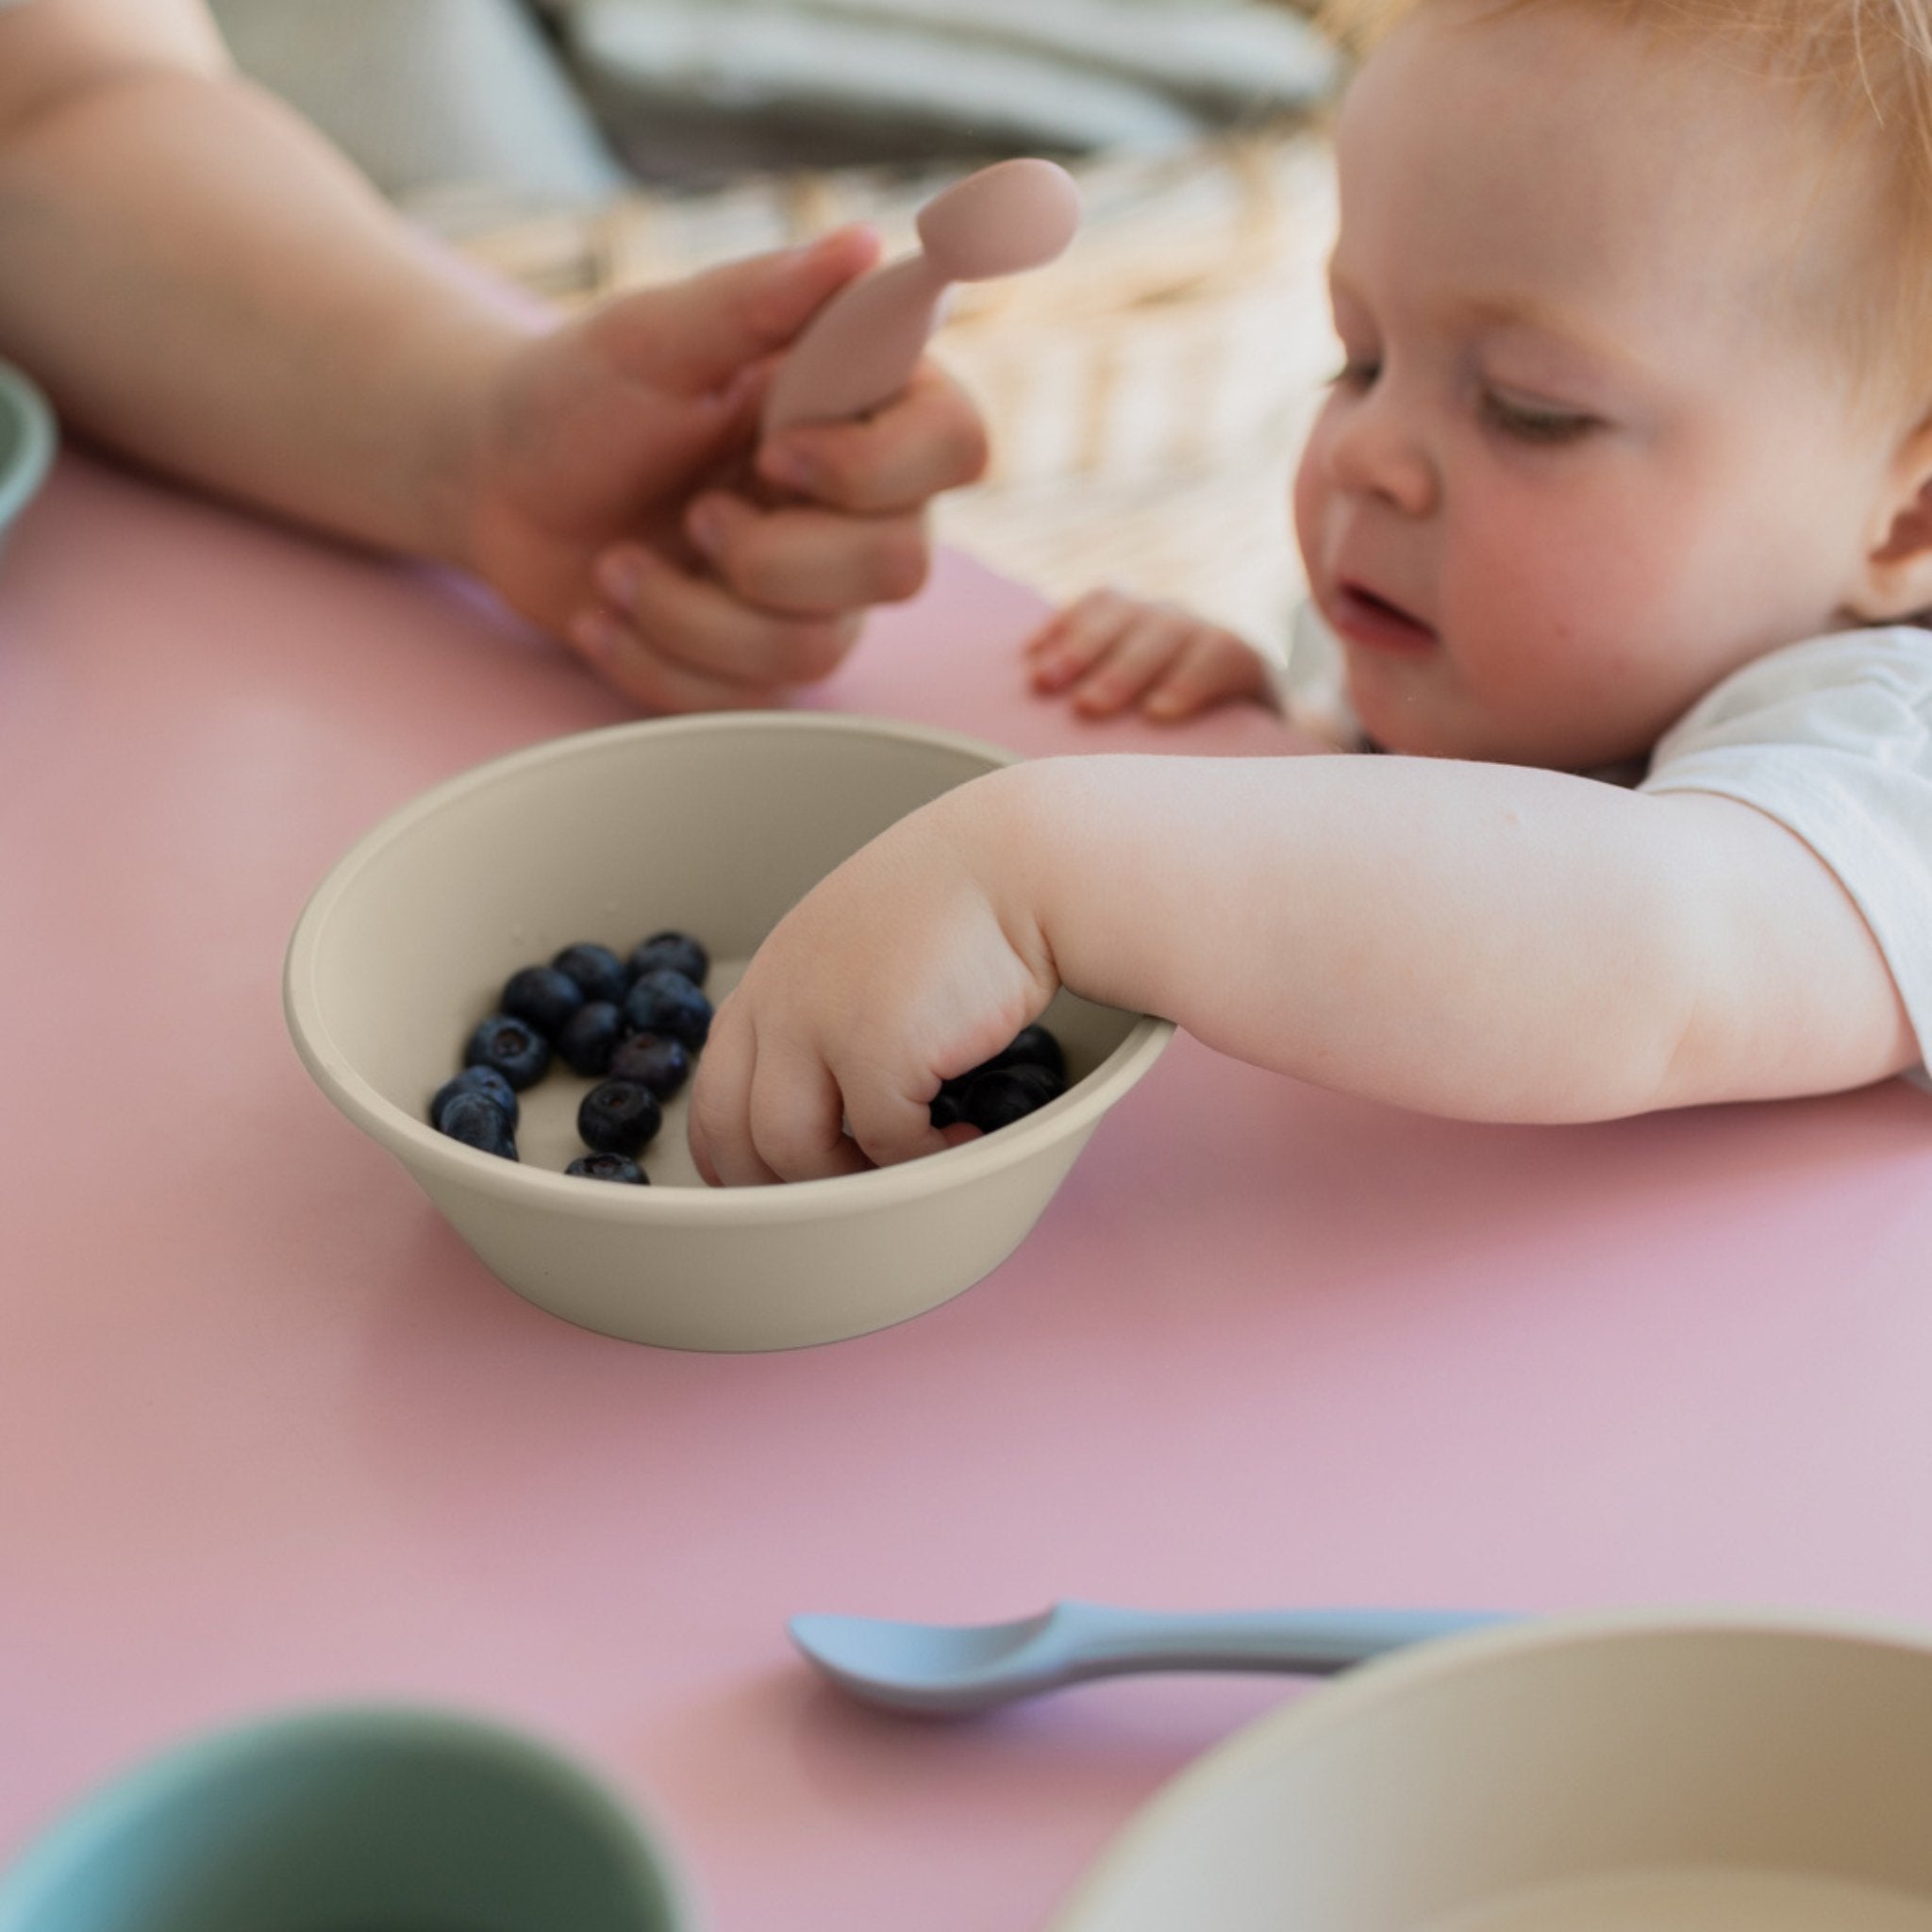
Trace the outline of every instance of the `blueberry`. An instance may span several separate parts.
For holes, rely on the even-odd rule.
[[[607,1181],[641,1185],[648,1184],[648,1175],[634,1161],[621,1155],[612,1153],[595,1153],[575,1158],[563,1170],[567,1174]]]
[[[633,976],[611,949],[596,942],[577,942],[561,949],[551,961],[552,966],[577,983],[587,1002],[621,1004]]]
[[[1043,1084],[1034,1081],[1023,1091],[1029,1095],[1037,1091],[1041,1096],[1010,1112],[1018,1090],[1008,1091],[1006,1101],[984,1103],[989,1111],[1004,1115],[992,1124],[1004,1125],[1058,1096],[1066,1087],[1065,1058],[1058,1040],[1047,1029],[1036,1024],[1024,1028],[1003,1050],[962,1074],[944,1080],[929,1109],[932,1125],[941,1129],[965,1120],[988,1132],[993,1130],[968,1113],[964,1099],[968,1089],[981,1074],[1022,1070],[1043,1076]]]
[[[1012,1124],[1058,1097],[1064,1088],[1046,1068],[1023,1064],[975,1073],[964,1082],[958,1100],[959,1118],[988,1134]]]
[[[625,1002],[625,1016],[634,1029],[672,1039],[692,1051],[702,1048],[708,1036],[713,1011],[711,1003],[691,980],[680,972],[660,968],[646,973],[633,985]]]
[[[499,1012],[487,1017],[475,1029],[464,1049],[465,1066],[486,1065],[496,1069],[516,1091],[526,1089],[547,1072],[551,1049],[545,1037],[525,1022]]]
[[[601,1078],[610,1070],[613,1050],[625,1037],[625,1024],[619,1007],[605,1000],[591,1000],[583,1005],[568,1021],[555,1041],[558,1054],[575,1074]]]
[[[455,1094],[442,1110],[440,1131],[461,1143],[513,1160],[519,1158],[508,1115],[486,1094],[476,1090]]]
[[[1063,1051],[1055,1036],[1039,1024],[1024,1027],[1008,1045],[974,1071],[981,1072],[1029,1064],[1045,1068],[1064,1088],[1066,1081],[1066,1064]]]
[[[458,1092],[477,1091],[493,1100],[506,1114],[512,1129],[519,1122],[520,1108],[515,1091],[502,1074],[491,1065],[471,1065],[442,1085],[432,1098],[429,1110],[430,1124],[441,1128],[443,1110]]]
[[[684,1084],[691,1070],[691,1058],[680,1041],[650,1033],[634,1033],[621,1042],[611,1055],[608,1071],[612,1076],[642,1084],[661,1101],[669,1100]]]
[[[708,974],[709,958],[705,947],[688,935],[671,929],[656,934],[640,942],[630,954],[629,964],[633,979],[658,970],[671,970],[680,974],[701,988]]]
[[[656,1096],[646,1088],[634,1081],[609,1079],[593,1088],[582,1100],[576,1120],[581,1140],[594,1151],[634,1157],[658,1131],[661,1124],[661,1108]]]
[[[499,1010],[526,1023],[553,1042],[567,1022],[584,1005],[585,994],[574,978],[550,966],[528,966],[518,971],[506,982],[499,999]]]

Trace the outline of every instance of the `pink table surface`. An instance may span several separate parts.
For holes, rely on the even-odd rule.
[[[1561,1130],[1480,1127],[1406,1115],[1271,1077],[1181,1041],[1105,1124],[1029,1241],[976,1290],[897,1330],[817,1351],[747,1358],[672,1355],[575,1331],[489,1278],[396,1167],[310,1088],[283,1033],[277,985],[286,934],[322,872],[372,822],[437,779],[508,747],[624,717],[623,704],[466,590],[308,541],[70,457],[0,564],[0,869],[6,1024],[0,1059],[0,1855],[102,1774],[200,1727],[296,1702],[375,1696],[456,1703],[527,1725],[575,1751],[672,1827],[724,1932],[1031,1927],[1155,1786],[1240,1723],[1298,1691],[1280,1681],[1175,1678],[1094,1687],[964,1729],[902,1724],[846,1706],[793,1660],[784,1620],[808,1607],[956,1618],[1020,1614],[1063,1594],[1178,1607],[1345,1602],[1549,1608],[1646,1601],[1783,1603],[1932,1621],[1932,1101],[1895,1084],[1847,1097]],[[1024,748],[1274,752],[1287,741],[1258,712],[1170,733],[1085,726],[1024,694],[1012,648],[1040,608],[1030,594],[949,556],[919,602],[883,616],[822,703],[931,721]]]

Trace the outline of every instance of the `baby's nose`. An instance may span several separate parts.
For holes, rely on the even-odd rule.
[[[1425,515],[1436,507],[1440,489],[1437,467],[1413,414],[1402,407],[1400,399],[1380,387],[1352,401],[1335,428],[1330,446],[1330,462],[1338,487],[1354,495],[1377,498],[1411,516]]]

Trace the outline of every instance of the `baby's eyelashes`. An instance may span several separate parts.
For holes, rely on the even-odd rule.
[[[1600,425],[1600,420],[1585,412],[1517,402],[1492,390],[1483,391],[1478,408],[1485,422],[1502,433],[1526,442],[1549,444],[1574,441]]]
[[[1475,411],[1486,425],[1521,442],[1547,445],[1574,442],[1602,425],[1602,420],[1585,411],[1515,398],[1496,389],[1486,387],[1478,392]],[[1351,357],[1326,378],[1325,388],[1362,396],[1382,377],[1382,362],[1375,358]]]

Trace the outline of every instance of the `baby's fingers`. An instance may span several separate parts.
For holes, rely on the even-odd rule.
[[[1163,722],[1178,721],[1223,703],[1265,699],[1270,689],[1266,670],[1257,654],[1232,633],[1206,626],[1197,631],[1141,698],[1141,708],[1148,716]]]
[[[1024,647],[1036,690],[1054,693],[1075,682],[1112,649],[1144,606],[1116,591],[1101,590],[1090,592],[1057,613],[1031,637]]]
[[[930,1100],[914,1099],[889,1079],[882,1067],[864,1062],[841,1070],[844,1118],[853,1141],[868,1164],[883,1167],[943,1151],[952,1142],[931,1124]]]
[[[729,998],[718,1007],[694,1081],[689,1123],[689,1142],[693,1160],[703,1179],[711,1187],[770,1184],[778,1177],[757,1157],[750,1128],[751,1090],[757,1056],[755,1035],[749,1025],[740,1024]]]
[[[1071,696],[1075,710],[1091,717],[1110,716],[1127,708],[1153,687],[1185,650],[1197,626],[1191,619],[1164,606],[1141,606],[1108,652],[1074,684]]]
[[[813,1179],[863,1171],[873,1164],[842,1129],[844,1104],[831,1073],[813,1054],[767,1045],[759,1051],[751,1081],[749,1128],[756,1158],[771,1174],[783,1181]]]
[[[719,1010],[699,1070],[690,1115],[690,1144],[701,1176],[711,1186],[752,1186],[828,1177],[940,1150],[948,1143],[931,1127],[928,1108],[893,1096],[874,1076],[848,1082],[858,1098],[847,1097],[831,1070],[811,1051],[798,1044],[762,1041],[750,1024],[738,1024],[727,1001]],[[850,1135],[843,1130],[848,1115],[855,1122]]]

